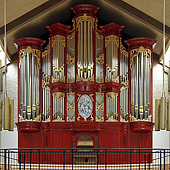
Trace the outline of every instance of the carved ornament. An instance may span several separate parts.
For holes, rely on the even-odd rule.
[[[54,97],[55,97],[57,101],[59,101],[65,97],[65,93],[60,92],[56,92],[52,94],[53,96]]]
[[[98,104],[100,103],[96,103],[96,111],[100,110],[101,111],[103,112],[104,110],[104,103],[102,102],[103,103]]]
[[[19,56],[20,54],[21,58],[26,57],[27,53],[32,54],[32,56],[36,57],[37,59],[38,64],[39,66],[39,70],[41,68],[40,59],[40,50],[34,49],[33,49],[29,46],[25,49],[21,49],[19,52]]]
[[[142,46],[141,45],[138,49],[134,49],[130,51],[130,69],[131,69],[133,62],[133,58],[138,56],[140,53],[144,53],[144,55],[148,57],[150,60],[151,58],[150,59],[151,55],[151,50],[147,49],[146,49]]]
[[[62,79],[55,79],[52,75],[52,83],[57,82],[61,82],[65,83],[65,77],[64,75]]]
[[[104,83],[104,78],[101,79],[95,81],[98,83]]]
[[[49,43],[45,49],[43,53],[42,51],[42,57],[46,57],[49,53],[50,55],[50,41],[49,39]]]
[[[75,58],[71,56],[71,55],[67,53],[67,64],[69,65],[73,65],[71,64],[75,63]]]
[[[99,39],[103,39],[103,35],[100,35],[96,30],[96,37]],[[96,26],[96,28],[97,28],[97,27]]]
[[[99,54],[99,57],[96,57],[96,63],[100,65],[103,64],[104,64],[104,54],[103,52],[100,56]]]
[[[104,121],[104,117],[103,116],[99,118],[96,116],[96,121],[100,122]]]
[[[96,96],[100,95],[100,97],[104,98],[104,93],[98,92],[96,92]]]
[[[67,102],[67,111],[73,110],[75,113],[75,102],[74,102],[71,104]]]
[[[110,81],[114,82],[118,82],[119,84],[119,76],[118,76],[114,79],[109,79],[106,75],[105,77],[105,82],[107,83],[108,82],[112,82]]]
[[[74,83],[74,81],[73,81],[67,77],[67,83]]]
[[[81,78],[77,75],[76,74],[77,80],[76,79],[77,83],[79,81],[93,81],[94,83],[94,76],[93,74],[90,78],[86,78],[88,79]]]
[[[75,36],[75,21],[74,17],[72,21],[73,23],[73,33],[72,34],[67,36],[67,39],[73,39]]]
[[[90,25],[91,23],[93,30],[94,28],[94,24],[95,18],[91,17],[92,16],[88,16],[85,14],[82,16],[80,16],[76,18],[76,31],[78,29],[78,25],[82,22],[85,21],[90,22]]]
[[[60,35],[56,35],[52,37],[52,47],[53,47],[56,41],[60,41],[63,46],[65,47],[65,37]]]
[[[93,102],[94,100],[94,94],[89,94],[89,95],[92,100]]]
[[[71,95],[75,97],[75,93],[73,92],[69,92],[71,93],[67,93],[67,97],[68,99]]]
[[[105,38],[105,47],[107,47],[110,41],[114,41],[118,48],[119,46],[119,37],[114,35],[110,35],[106,37]]]
[[[46,90],[50,91],[50,88],[46,85],[49,84],[49,82],[45,82],[42,78],[42,88],[46,89]]]
[[[124,82],[121,83],[124,84],[121,88],[120,91],[122,91],[128,88],[129,86],[128,80],[127,80]]]
[[[121,54],[123,54],[124,56],[128,57],[128,52],[126,51],[126,48],[123,46],[122,41],[120,40],[120,52],[121,52]],[[122,39],[122,38],[121,38]]]
[[[114,100],[118,95],[118,93],[112,92],[107,92],[106,94],[106,98],[110,99],[111,101],[115,101]]]

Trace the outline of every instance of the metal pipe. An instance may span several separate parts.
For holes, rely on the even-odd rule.
[[[83,46],[83,22],[81,22],[81,50],[80,48],[81,54],[80,63],[82,66],[83,62],[83,49],[84,51]]]

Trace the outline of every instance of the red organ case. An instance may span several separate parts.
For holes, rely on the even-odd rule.
[[[156,42],[154,39],[142,37],[129,39],[122,44],[122,34],[124,30],[124,26],[112,23],[102,26],[98,26],[98,18],[100,8],[92,5],[82,4],[71,8],[71,12],[73,16],[73,27],[57,23],[46,27],[49,37],[49,43],[43,52],[42,47],[46,42],[37,38],[21,38],[15,41],[18,46],[18,121],[17,125],[18,131],[18,148],[76,148],[80,147],[105,148],[152,148],[152,132],[154,123],[152,121],[152,103],[152,57],[153,46]],[[128,45],[128,52],[123,45],[124,44]]]

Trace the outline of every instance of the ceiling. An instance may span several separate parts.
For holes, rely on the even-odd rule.
[[[92,4],[100,7],[99,23],[108,23],[113,22],[125,26],[124,33],[124,39],[128,39],[130,37],[149,37],[158,41],[154,49],[154,57],[158,59],[162,59],[162,54],[163,38],[162,34],[163,22],[163,0],[141,0],[143,1],[135,0],[71,0],[7,0],[7,49],[8,55],[12,60],[15,55],[16,57],[17,50],[13,42],[13,40],[24,37],[34,37],[43,38],[47,32],[45,26],[50,25],[56,22],[60,22],[66,24],[71,24],[72,17],[70,11],[70,7],[74,6],[78,4]],[[167,49],[170,44],[169,37],[170,39],[170,10],[168,10],[170,7],[170,1],[166,0],[166,43]],[[3,1],[5,0],[0,0],[0,9],[1,13],[0,18],[0,44],[3,49],[4,25],[4,6]]]

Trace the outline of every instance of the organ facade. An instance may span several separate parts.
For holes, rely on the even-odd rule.
[[[15,41],[18,47],[18,121],[17,125],[18,129],[18,148],[76,148],[80,147],[97,148],[152,148],[152,130],[153,126],[152,117],[153,115],[152,110],[152,73],[153,45],[157,42],[150,38],[142,37],[129,39],[123,42],[122,37],[124,27],[112,22],[103,26],[98,26],[98,18],[100,8],[92,5],[82,4],[71,8],[71,12],[73,16],[72,23],[72,27],[60,23],[56,23],[46,27],[49,37],[49,42],[36,38],[21,38]]]

